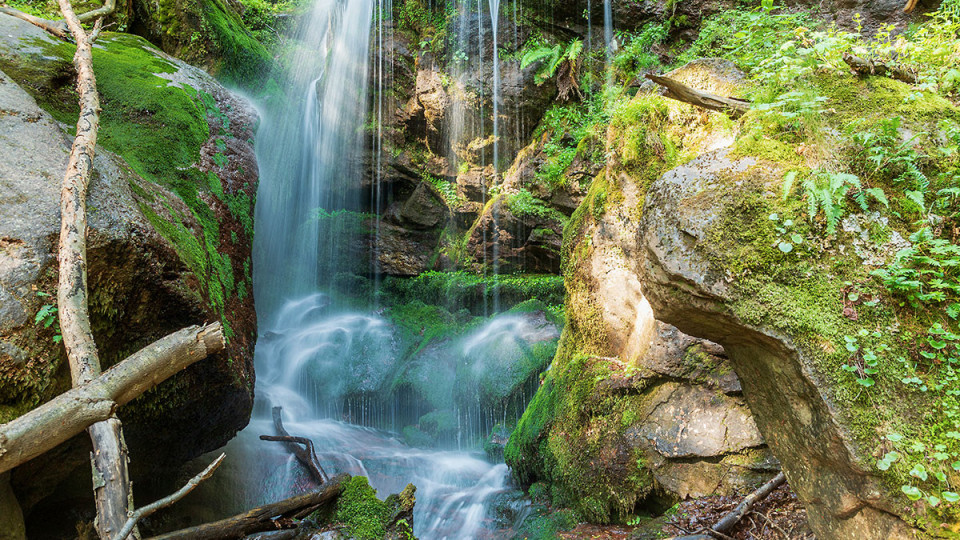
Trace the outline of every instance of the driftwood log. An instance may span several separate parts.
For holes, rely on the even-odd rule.
[[[154,537],[149,540],[210,540],[235,539],[260,532],[294,528],[293,520],[304,517],[316,510],[330,505],[336,502],[342,492],[343,484],[350,479],[350,475],[342,474],[333,478],[319,490],[295,496],[285,500],[252,509],[244,513],[226,519],[189,528]]]
[[[131,401],[152,387],[206,356],[223,350],[224,344],[221,324],[217,322],[203,327],[190,327],[171,334],[147,346],[111,368],[92,381],[68,391],[0,427],[0,473],[11,469],[57,446],[95,423],[109,419],[118,407]]]
[[[886,76],[910,84],[915,84],[919,81],[918,76],[907,68],[903,66],[891,64],[882,61],[866,58],[862,58],[849,53],[844,53],[843,60],[853,71],[862,76],[871,75]]]
[[[291,436],[286,430],[283,425],[281,416],[282,412],[282,407],[277,406],[272,408],[272,415],[275,428],[277,432],[277,436],[260,435],[259,439],[267,441],[271,441],[284,442],[286,447],[297,459],[300,463],[306,467],[317,482],[321,485],[328,481],[328,476],[323,469],[315,452],[313,443],[309,438]]]
[[[777,488],[786,482],[786,477],[782,471],[770,480],[744,498],[744,500],[711,527],[703,529],[692,535],[672,537],[666,540],[705,540],[713,538],[726,539],[730,537],[725,534],[733,528],[750,510],[756,503],[764,499]]]
[[[646,74],[646,78],[666,89],[663,96],[709,110],[725,112],[736,118],[748,111],[750,107],[750,102],[739,98],[725,97],[697,90],[675,80],[660,75]]]

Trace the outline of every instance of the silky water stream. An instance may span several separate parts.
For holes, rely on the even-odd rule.
[[[525,403],[485,409],[477,387],[495,387],[499,380],[510,380],[511,362],[529,357],[531,346],[557,341],[557,329],[541,317],[515,314],[493,315],[411,360],[396,327],[370,299],[345,299],[333,292],[335,276],[356,270],[357,260],[353,216],[370,211],[370,189],[361,188],[365,122],[370,108],[368,89],[371,68],[376,78],[383,72],[382,53],[371,55],[370,42],[383,46],[384,22],[376,13],[386,3],[373,0],[317,0],[297,35],[282,78],[285,102],[264,105],[256,152],[261,167],[254,246],[254,287],[260,333],[256,349],[257,394],[253,420],[238,437],[248,479],[242,494],[245,505],[260,504],[289,496],[304,488],[305,474],[279,444],[257,441],[258,434],[272,434],[271,408],[282,407],[285,428],[292,434],[311,438],[326,472],[366,475],[381,497],[401,491],[408,482],[417,485],[414,530],[421,539],[503,537],[511,525],[523,519],[523,501],[507,504],[507,520],[490,518],[491,501],[514,492],[506,465],[489,461],[477,443],[499,422],[515,421]],[[437,406],[445,406],[446,433],[424,449],[408,446],[397,432]],[[400,374],[436,387],[435,398],[430,404],[389,396]],[[382,102],[373,108],[381,116]]]

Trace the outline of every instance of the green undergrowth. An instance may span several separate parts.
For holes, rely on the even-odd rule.
[[[412,278],[387,277],[384,281],[381,293],[388,303],[400,303],[418,300],[427,304],[441,306],[451,310],[467,309],[471,313],[480,313],[492,307],[496,298],[501,308],[506,309],[532,299],[538,300],[547,306],[559,306],[563,304],[564,291],[561,277],[549,275],[491,275],[485,276],[464,271],[450,272],[429,271]]]

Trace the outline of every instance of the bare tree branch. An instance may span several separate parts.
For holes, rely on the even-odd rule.
[[[306,509],[323,507],[334,503],[342,493],[343,485],[351,476],[344,474],[332,478],[321,490],[295,496],[285,500],[252,509],[242,514],[214,522],[157,536],[149,540],[215,540],[240,538],[254,533],[291,527],[293,523],[288,520]]]
[[[283,426],[281,417],[282,407],[277,406],[272,408],[272,415],[274,423],[278,436],[272,436],[260,435],[261,440],[285,442],[287,448],[311,473],[314,478],[321,484],[327,482],[328,478],[319,461],[315,452],[313,443],[310,439],[301,437],[294,437],[289,434]],[[305,447],[302,448],[297,444],[301,444]]]
[[[70,39],[71,35],[64,21],[53,21],[45,19],[28,14],[16,9],[5,6],[0,6],[0,13],[6,14],[28,22],[61,39]]]
[[[217,322],[203,327],[194,326],[178,331],[152,343],[111,368],[89,383],[72,389],[7,423],[0,425],[0,473],[11,469],[55,447],[97,422],[109,419],[117,409],[191,364],[223,349],[224,343],[221,324]]]
[[[202,482],[210,477],[219,466],[225,457],[225,454],[221,453],[219,457],[217,458],[201,472],[192,478],[182,487],[177,491],[170,495],[134,511],[128,513],[128,519],[122,528],[112,540],[122,540],[131,533],[134,527],[139,520],[152,514],[158,510],[174,504],[193,490]]]

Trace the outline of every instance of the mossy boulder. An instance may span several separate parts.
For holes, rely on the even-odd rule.
[[[662,511],[681,498],[748,488],[774,473],[777,465],[766,449],[740,393],[739,384],[719,345],[693,338],[655,320],[640,281],[639,250],[634,241],[647,188],[659,174],[718,140],[732,140],[730,125],[653,93],[642,93],[615,109],[607,137],[610,159],[605,170],[594,178],[587,194],[564,228],[562,263],[566,289],[566,324],[557,354],[541,386],[507,444],[505,458],[522,485],[547,481],[553,503],[573,508],[584,519],[595,522],[625,522],[637,514]],[[735,87],[736,73],[725,64],[707,62],[676,71],[675,76]]]
[[[133,477],[153,474],[222,444],[247,423],[252,405],[253,376],[252,353],[255,330],[249,266],[253,200],[258,172],[251,144],[256,116],[248,105],[219,86],[209,75],[156,51],[140,37],[105,32],[93,53],[103,107],[100,135],[89,198],[88,266],[91,320],[104,369],[153,340],[188,325],[220,319],[228,339],[228,351],[194,365],[120,410],[131,452]],[[55,303],[59,188],[72,138],[69,133],[77,117],[71,45],[54,40],[28,23],[0,14],[0,69],[4,70],[3,89],[6,150],[2,159],[5,214],[0,273],[4,298],[0,316],[0,369],[5,375],[0,386],[0,411],[7,420],[67,389],[70,380],[50,307]],[[86,463],[86,436],[79,436],[67,444],[14,470],[13,483],[26,510],[57,490],[65,475]],[[50,499],[40,504],[59,504]]]
[[[144,37],[167,53],[205,68],[227,84],[251,90],[263,89],[262,80],[270,75],[273,59],[265,46],[254,37],[241,18],[241,13],[244,8],[242,3],[229,0],[162,0],[156,1],[136,0],[131,3],[131,16],[128,24],[131,33]]]

